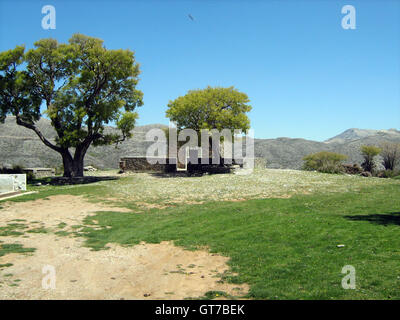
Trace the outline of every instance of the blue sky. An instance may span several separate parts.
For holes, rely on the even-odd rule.
[[[249,115],[256,138],[295,137],[317,140],[324,140],[352,127],[371,129],[400,128],[400,1],[381,0],[345,1],[267,1],[223,1],[219,0],[179,1],[168,0],[156,1],[100,0],[66,1],[49,0],[43,1],[0,0],[0,51],[7,50],[21,44],[31,47],[36,40],[51,37],[65,43],[73,33],[78,32],[103,39],[106,47],[112,49],[121,48],[134,50],[142,71],[139,87],[144,93],[144,106],[138,109],[140,117],[139,124],[160,123],[168,124],[165,113],[167,103],[190,90],[212,86],[233,86],[249,95],[253,109]],[[341,7],[348,3],[356,8],[356,30],[346,30],[341,27]],[[42,17],[41,8],[48,3],[56,8],[56,30],[43,30],[41,26]],[[193,22],[187,14],[194,16]]]

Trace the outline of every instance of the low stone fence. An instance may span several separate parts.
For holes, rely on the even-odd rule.
[[[27,174],[31,173],[34,177],[34,178],[38,178],[51,177],[55,176],[55,169],[53,168],[24,168],[23,171],[24,172]]]
[[[120,159],[119,166],[121,171],[146,172],[159,172],[163,173],[168,172],[176,172],[176,158],[168,158],[154,157],[150,158],[142,157],[124,157]],[[203,160],[209,164],[201,164],[203,159],[199,158],[197,164],[190,163],[189,158],[185,171],[192,172],[208,172],[212,173],[223,172],[229,172],[231,168],[231,165],[237,165],[241,167],[246,167],[246,161],[240,160],[232,160],[224,164],[223,158],[221,160],[221,164],[212,164],[212,158]],[[254,161],[255,168],[265,168],[265,159],[255,158]]]
[[[120,159],[119,166],[122,172],[123,171],[146,172],[171,172],[176,171],[176,164],[169,164],[169,159],[159,158],[155,157],[147,159],[146,157],[125,157]],[[155,162],[153,165],[150,161]]]

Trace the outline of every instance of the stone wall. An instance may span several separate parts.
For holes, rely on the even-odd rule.
[[[123,171],[146,172],[172,172],[176,170],[176,164],[169,164],[169,159],[159,158],[154,157],[148,159],[145,157],[124,157],[120,159],[119,166],[122,172]]]
[[[51,177],[55,176],[55,169],[53,168],[24,168],[23,171],[28,174],[28,173],[32,173],[35,178],[38,178]]]
[[[148,159],[145,157],[124,157],[120,159],[119,166],[121,171],[148,172],[176,172],[176,158],[168,159],[153,157]],[[228,164],[224,165],[224,162],[221,158],[221,164],[212,164],[212,158],[204,160],[210,164],[202,164],[202,159],[199,158],[197,164],[191,164],[188,158],[187,171],[190,172],[208,172],[212,173],[223,172],[230,172],[230,165]],[[254,161],[254,168],[265,168],[265,159],[255,158]],[[241,160],[231,160],[230,163],[234,165],[238,165],[246,167],[246,164]]]

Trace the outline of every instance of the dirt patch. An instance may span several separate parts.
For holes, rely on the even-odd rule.
[[[248,290],[248,285],[236,285],[218,282],[222,273],[229,271],[226,263],[228,258],[216,255],[212,255],[206,251],[189,251],[175,246],[171,243],[150,244],[142,243],[133,247],[124,247],[117,245],[110,245],[108,250],[92,251],[88,248],[82,247],[83,238],[59,237],[49,234],[35,234],[25,238],[19,238],[17,242],[22,244],[26,247],[33,247],[37,249],[32,255],[9,254],[0,258],[0,264],[12,263],[12,266],[0,271],[0,279],[2,287],[0,291],[0,299],[179,299],[202,296],[208,291],[222,291],[235,296],[245,295]],[[56,289],[42,289],[42,280],[46,275],[41,272],[46,265],[54,266],[56,273]],[[5,243],[16,242],[14,238],[2,239]],[[11,286],[17,282],[18,286]]]
[[[140,208],[145,209],[164,209],[168,207],[167,205],[160,205],[155,203],[139,202],[134,203],[140,207]]]
[[[69,226],[82,224],[83,219],[89,215],[93,215],[98,211],[107,211],[130,212],[131,210],[124,208],[111,206],[100,203],[93,203],[89,202],[83,197],[67,195],[48,196],[48,198],[25,202],[6,202],[0,212],[0,226],[4,226],[11,221],[17,219],[23,219],[28,224],[39,221],[45,228],[56,228],[60,223],[64,223]]]
[[[148,244],[144,243],[131,247],[127,247],[114,244],[107,245],[107,250],[93,251],[83,246],[84,238],[59,236],[52,233],[26,233],[21,237],[0,237],[1,243],[17,243],[29,248],[37,249],[31,254],[10,254],[0,257],[0,265],[13,264],[0,270],[0,299],[179,299],[202,296],[209,291],[223,291],[233,296],[244,296],[250,288],[246,285],[234,285],[221,282],[221,274],[229,271],[227,264],[229,258],[211,254],[206,250],[189,251],[175,246],[170,242],[163,242],[159,244]],[[0,211],[0,226],[4,226],[16,219],[21,220],[30,227],[38,223],[55,231],[60,222],[69,225],[79,225],[86,216],[98,211],[129,211],[124,209],[88,202],[82,197],[66,196],[62,195],[34,201],[17,203],[8,203]],[[42,280],[47,275],[42,273],[43,266],[53,266],[56,273],[56,289],[42,289]]]

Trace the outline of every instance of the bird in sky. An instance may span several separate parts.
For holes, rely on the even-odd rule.
[[[194,20],[194,19],[192,15],[190,14],[188,14],[188,16],[193,22]]]

